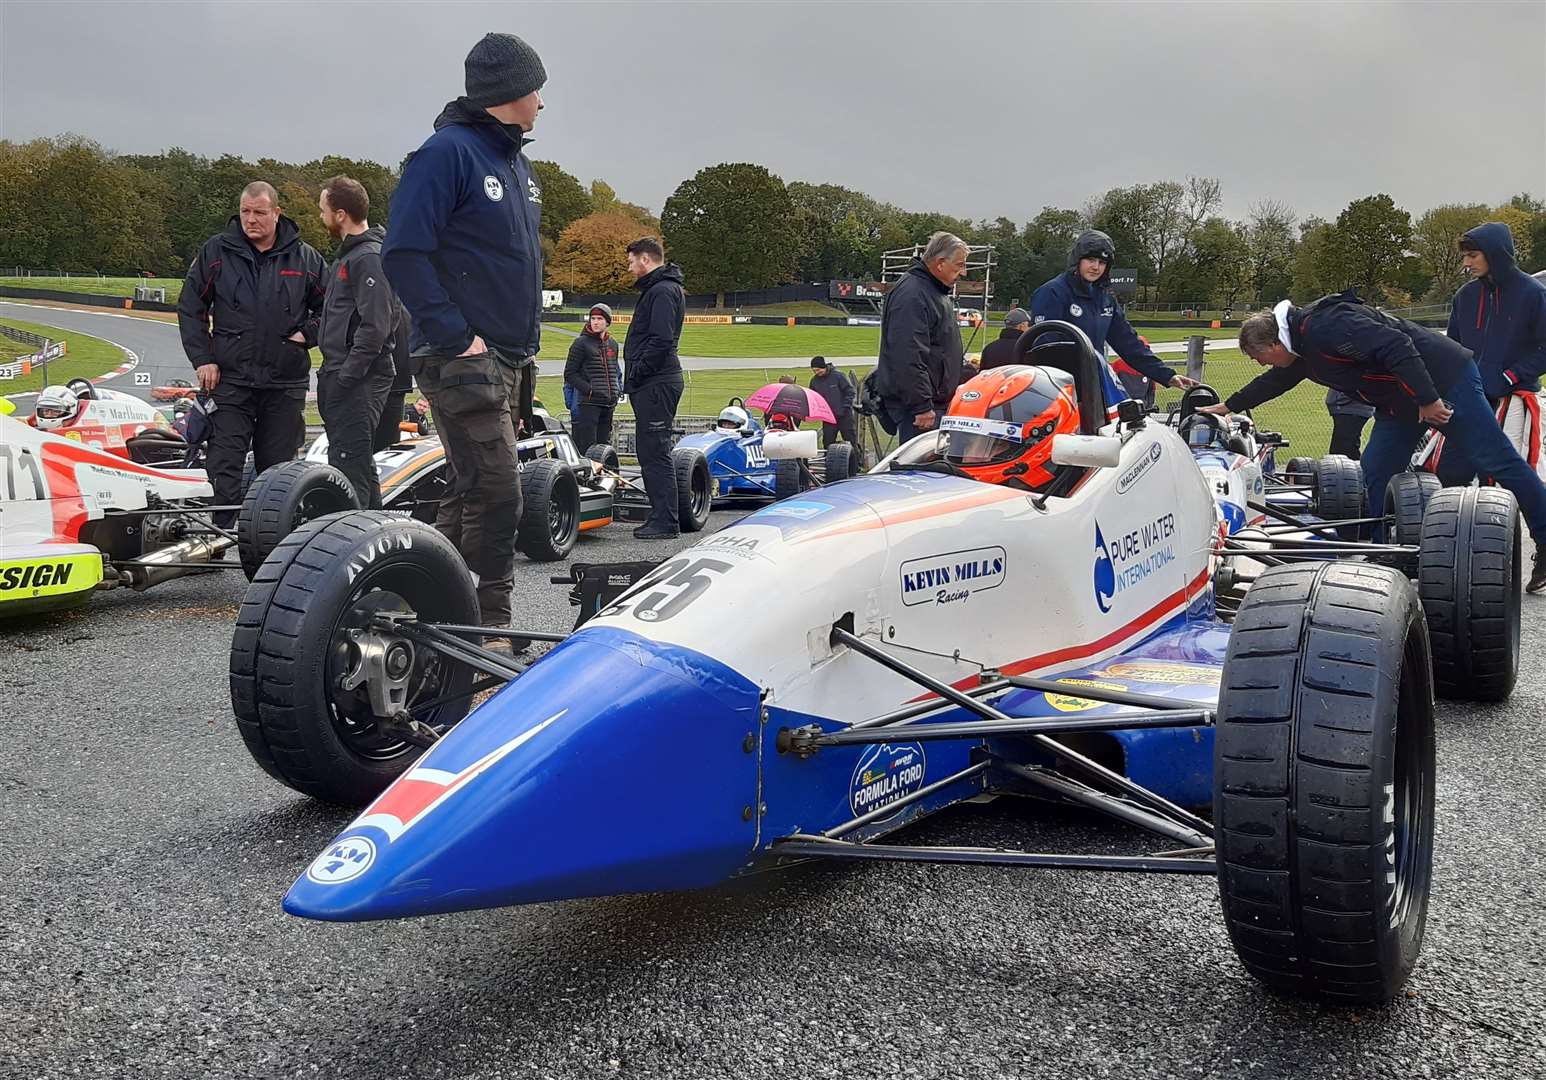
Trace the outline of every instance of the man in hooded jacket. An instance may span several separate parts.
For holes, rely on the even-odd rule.
[[[490,33],[471,49],[465,61],[466,95],[448,104],[435,122],[435,133],[408,159],[393,199],[390,230],[383,246],[383,265],[413,321],[413,358],[420,387],[430,401],[447,455],[448,484],[435,524],[457,547],[477,579],[482,625],[504,627],[509,625],[515,537],[522,506],[509,387],[539,350],[542,262],[539,238],[541,191],[522,148],[543,104],[539,91],[547,76],[537,52],[515,35]]]
[[[230,219],[225,230],[207,241],[190,266],[178,304],[178,320],[184,350],[196,373],[200,390],[208,395],[211,426],[206,462],[217,504],[230,506],[242,502],[242,472],[249,447],[258,473],[294,457],[304,433],[303,409],[311,371],[309,348],[315,345],[324,292],[325,265],[321,255],[301,238],[295,222],[282,214],[275,189],[264,181],[253,181],[240,194],[239,213]],[[215,524],[228,528],[235,520],[235,510],[216,512]]]
[[[1471,350],[1481,376],[1484,393],[1496,403],[1517,394],[1521,396],[1507,407],[1523,408],[1530,418],[1521,426],[1530,444],[1519,449],[1531,464],[1538,462],[1541,433],[1540,410],[1534,395],[1541,389],[1540,377],[1546,372],[1546,285],[1518,268],[1512,234],[1504,222],[1487,222],[1464,233],[1459,242],[1462,261],[1472,278],[1455,293],[1446,335]],[[1448,443],[1439,463],[1439,476],[1446,485],[1463,485],[1476,474],[1475,465]]]
[[[1165,366],[1128,323],[1110,288],[1110,266],[1114,256],[1114,244],[1108,235],[1095,229],[1079,234],[1070,251],[1068,270],[1040,286],[1033,295],[1031,312],[1035,323],[1051,320],[1070,322],[1084,332],[1097,352],[1104,357],[1107,344],[1138,374],[1166,387],[1185,388],[1196,385],[1194,381]],[[1108,392],[1108,404],[1114,404]]]
[[[368,224],[369,197],[361,183],[348,177],[335,176],[325,183],[319,197],[319,215],[329,234],[341,241],[337,257],[330,269],[318,334],[323,361],[318,373],[318,406],[327,435],[329,462],[348,478],[362,507],[380,509],[381,491],[374,456],[375,434],[395,377],[394,353],[396,337],[409,331],[399,324],[400,308],[383,269],[380,254],[384,230]]]
[[[636,450],[651,510],[648,520],[633,532],[638,539],[668,539],[679,535],[679,505],[671,452],[675,414],[685,385],[677,349],[685,315],[684,275],[677,264],[664,262],[664,247],[654,237],[644,237],[627,245],[628,266],[641,293],[623,347],[626,364],[624,390],[631,399],[636,423]]]

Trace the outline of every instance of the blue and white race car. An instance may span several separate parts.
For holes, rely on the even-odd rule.
[[[1068,334],[1028,359],[1071,377],[1077,429],[1045,435],[1056,478],[1040,490],[978,480],[960,468],[975,451],[946,432],[925,432],[863,475],[762,508],[622,583],[591,618],[530,666],[482,647],[473,585],[455,550],[432,528],[402,516],[358,511],[308,523],[273,551],[243,602],[231,651],[232,707],[251,753],[274,778],[314,797],[364,808],[299,874],[283,903],[289,914],[335,922],[393,918],[623,893],[703,887],[796,860],[837,859],[1160,873],[1216,880],[1228,933],[1245,968],[1274,989],[1340,1003],[1380,1002],[1395,997],[1419,957],[1432,873],[1435,778],[1434,695],[1502,698],[1512,691],[1518,663],[1518,531],[1512,495],[1492,489],[1451,489],[1431,499],[1419,580],[1369,561],[1295,561],[1282,551],[1228,604],[1220,572],[1236,561],[1211,488],[1177,431],[1131,410],[1108,423],[1094,350],[1076,327],[1053,321],[1031,331]],[[1030,794],[1088,807],[1142,831],[1129,843],[1080,853],[923,844],[896,831],[952,803]],[[508,683],[463,720],[479,674]]]
[[[715,429],[682,437],[675,445],[700,450],[708,463],[716,488],[715,500],[732,501],[768,501],[786,498],[813,487],[828,478],[845,479],[859,472],[859,460],[856,447],[845,443],[834,444],[813,461],[793,458],[773,460],[765,453],[764,442],[767,432],[763,425],[750,416],[739,398],[733,398],[718,416]]]

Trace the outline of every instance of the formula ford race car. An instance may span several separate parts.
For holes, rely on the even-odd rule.
[[[847,443],[836,443],[817,455],[813,448],[809,456],[770,458],[764,444],[769,432],[746,413],[739,398],[732,398],[720,417],[738,413],[744,422],[737,428],[717,427],[706,432],[685,435],[675,447],[696,449],[703,454],[715,484],[715,501],[769,501],[791,497],[802,491],[818,486],[828,478],[845,479],[858,473],[861,466],[856,447]]]
[[[48,430],[59,436],[84,445],[88,445],[142,464],[170,464],[183,461],[188,445],[158,409],[131,395],[99,387],[84,379],[72,379],[61,388],[48,388],[45,393],[70,391],[65,397],[74,399],[74,413],[61,419]],[[32,427],[40,427],[35,418],[25,422]]]
[[[312,521],[280,544],[255,576],[239,615],[231,652],[232,705],[248,750],[271,776],[316,798],[365,808],[305,869],[283,901],[288,913],[322,920],[373,920],[600,895],[706,886],[797,859],[909,861],[1177,874],[1217,879],[1225,922],[1243,965],[1271,987],[1335,1002],[1376,1002],[1394,996],[1419,957],[1430,885],[1435,793],[1434,685],[1452,696],[1506,697],[1518,666],[1518,516],[1507,492],[1460,488],[1430,497],[1419,546],[1274,543],[1254,550],[1230,537],[1210,487],[1175,430],[1127,407],[1108,425],[1092,347],[1074,326],[1048,321],[1020,339],[1021,358],[1072,374],[1079,432],[1050,435],[1055,480],[1038,492],[970,479],[942,451],[944,435],[919,435],[866,475],[763,508],[651,569],[531,665],[481,647],[472,582],[439,534],[403,516],[363,512]],[[1130,854],[1040,852],[881,841],[922,816],[963,800],[1016,793],[1088,806],[1153,835]],[[470,694],[507,680],[506,686],[464,719]],[[1421,588],[1379,558],[1421,564]],[[758,612],[727,625],[723,612]]]
[[[644,521],[650,507],[641,483],[623,475],[615,448],[599,444],[580,455],[568,433],[555,428],[517,442],[523,502],[516,548],[535,561],[557,561],[569,556],[580,533],[609,525],[615,520]],[[433,523],[445,488],[445,452],[436,438],[410,438],[375,454],[384,510],[406,512],[421,521]],[[701,532],[710,514],[713,487],[708,464],[698,449],[678,446],[672,453],[681,531]],[[320,470],[327,461],[328,444],[325,434],[313,442],[303,462],[294,463],[284,484],[326,490],[331,483]]]

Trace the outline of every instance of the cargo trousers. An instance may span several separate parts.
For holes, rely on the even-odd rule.
[[[439,506],[435,527],[456,546],[476,580],[481,626],[506,627],[510,624],[513,569],[516,535],[522,507],[515,436],[505,381],[494,351],[464,357],[430,354],[419,356],[418,384],[429,401],[446,456],[446,488]]]

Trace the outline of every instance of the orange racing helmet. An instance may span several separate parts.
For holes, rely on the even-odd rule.
[[[1081,428],[1073,378],[1062,370],[1021,365],[992,368],[960,386],[946,416],[940,422],[940,431],[946,436],[945,459],[975,479],[990,483],[1011,484],[1039,492],[1049,485],[1061,469],[1050,462],[1053,436],[1060,433],[1077,434]]]

